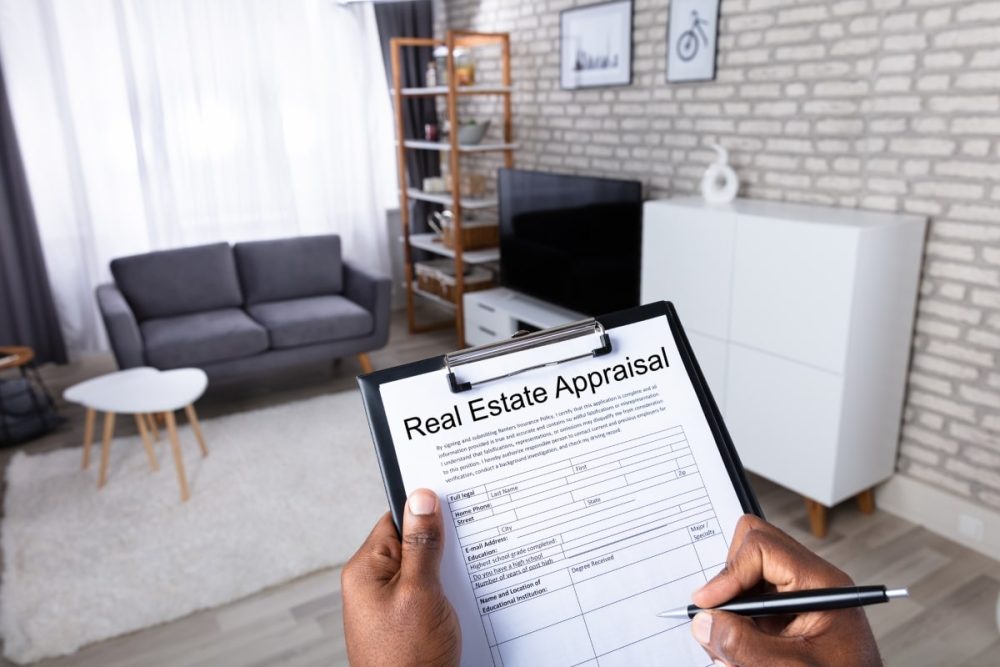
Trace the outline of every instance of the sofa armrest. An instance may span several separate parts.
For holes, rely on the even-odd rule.
[[[355,303],[372,313],[375,326],[376,344],[373,349],[379,348],[385,345],[388,339],[391,303],[391,278],[365,270],[344,261],[344,296]]]
[[[112,284],[104,284],[97,287],[96,294],[98,304],[114,355],[120,369],[144,366],[143,343],[137,321],[128,303],[117,287]]]

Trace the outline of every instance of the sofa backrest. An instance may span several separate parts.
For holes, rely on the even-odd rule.
[[[139,321],[242,306],[243,298],[231,246],[225,242],[207,245],[162,251],[116,259],[111,262],[111,271],[117,284]]]
[[[252,304],[340,293],[343,289],[343,273],[340,238],[336,235],[324,235],[264,241],[238,243],[233,247],[246,304]]]

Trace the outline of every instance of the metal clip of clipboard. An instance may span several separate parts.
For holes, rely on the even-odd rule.
[[[567,362],[609,354],[612,350],[610,339],[602,324],[595,319],[589,319],[525,335],[508,340],[489,344],[445,355],[444,361],[448,379],[452,392],[457,393],[470,390],[475,386],[507,378],[530,371]],[[518,352],[563,342],[591,334],[600,335],[601,345],[588,353],[537,364],[524,368],[474,382],[459,382],[453,370],[458,366],[470,364]]]

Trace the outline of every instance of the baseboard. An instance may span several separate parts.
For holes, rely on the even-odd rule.
[[[972,502],[917,480],[897,474],[876,490],[877,504],[879,508],[924,527],[931,531],[994,559],[1000,559],[1000,512],[985,508]],[[959,519],[964,516],[982,522],[982,540],[977,540],[959,529]]]

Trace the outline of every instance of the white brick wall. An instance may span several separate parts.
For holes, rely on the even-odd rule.
[[[1000,139],[1000,0],[722,0],[718,75],[714,83],[666,84],[665,70],[668,0],[635,0],[633,82],[630,87],[564,91],[559,88],[559,10],[591,0],[436,0],[439,27],[512,32],[515,134],[523,147],[515,160],[520,167],[639,179],[651,198],[696,192],[701,173],[713,155],[707,145],[715,141],[729,147],[747,197],[919,213],[931,217],[899,464],[900,472],[1000,510]],[[496,105],[478,103],[463,114],[499,118]],[[497,77],[495,66],[484,61],[480,76]]]

